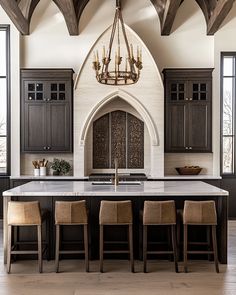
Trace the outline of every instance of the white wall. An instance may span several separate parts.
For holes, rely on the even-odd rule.
[[[219,51],[236,50],[236,45],[234,39],[236,22],[235,18],[236,12],[235,4],[221,29],[213,36],[206,36],[206,23],[202,12],[194,0],[184,1],[178,11],[170,36],[161,36],[158,16],[150,0],[125,0],[123,7],[123,13],[125,21],[139,36],[144,42],[154,58],[160,72],[167,67],[215,67],[213,83],[213,158],[210,154],[206,162],[212,166],[208,169],[215,174],[219,174],[219,71]],[[31,35],[21,37],[21,52],[19,50],[19,35],[12,25],[12,48],[13,52],[12,59],[16,61],[12,66],[12,81],[13,85],[12,92],[12,102],[14,118],[12,141],[14,147],[12,158],[12,170],[14,174],[19,172],[19,80],[18,54],[21,53],[20,61],[22,67],[63,67],[72,68],[78,73],[89,51],[102,32],[112,23],[114,12],[114,1],[106,0],[90,0],[83,13],[80,23],[80,36],[69,36],[65,22],[58,8],[51,0],[41,0],[33,15],[31,23]],[[0,23],[9,23],[8,18],[0,7]]]
[[[33,15],[31,23],[31,35],[22,38],[22,42],[21,67],[72,67],[77,73],[80,68],[88,53],[92,46],[101,34],[111,25],[114,15],[115,1],[107,0],[90,0],[83,13],[80,23],[80,36],[69,36],[67,28],[63,17],[56,5],[51,1],[45,0],[41,0],[38,5]],[[128,26],[137,33],[147,46],[154,58],[160,71],[165,67],[213,67],[214,63],[214,37],[210,36],[206,36],[206,26],[203,14],[194,0],[184,1],[178,11],[173,28],[173,33],[168,36],[161,36],[159,19],[155,9],[150,0],[126,0],[123,6],[123,17]]]

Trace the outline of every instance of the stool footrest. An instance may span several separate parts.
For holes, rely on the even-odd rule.
[[[126,254],[131,253],[127,250],[107,250],[102,252],[105,254]]]
[[[15,241],[14,246],[19,245],[37,245],[38,243],[39,242],[31,241],[22,242],[24,241],[18,242],[20,241],[16,242]],[[41,243],[43,244],[41,245],[45,245],[49,244],[45,241]]]
[[[210,243],[206,242],[188,242],[188,245],[207,245]]]
[[[61,241],[61,244],[64,245],[70,245],[75,244],[73,245],[80,244],[84,244],[84,242],[82,241]]]
[[[149,241],[148,244],[149,245],[165,245],[169,243],[165,241],[155,241],[157,242],[153,241]]]
[[[147,254],[161,254],[159,255],[164,254],[174,254],[174,252],[172,251],[147,251]]]
[[[16,254],[14,255],[19,254],[38,254],[38,251],[34,251],[24,250],[26,251],[22,250],[19,250],[15,251],[11,251],[11,254]]]
[[[128,242],[126,241],[104,241],[104,244],[128,244]]]
[[[59,254],[85,254],[85,251],[81,250],[61,250],[60,249]]]
[[[187,254],[214,254],[214,251],[187,251]]]

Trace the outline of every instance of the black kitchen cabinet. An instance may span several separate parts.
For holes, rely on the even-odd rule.
[[[165,152],[212,152],[212,69],[166,69],[162,72],[164,73],[165,95]]]
[[[22,69],[21,72],[21,148],[22,152],[72,152],[72,141],[73,137],[72,124],[72,108],[73,86],[73,69]]]

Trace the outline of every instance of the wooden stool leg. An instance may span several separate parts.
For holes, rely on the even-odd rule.
[[[215,268],[217,273],[219,273],[218,258],[217,240],[216,235],[216,226],[214,225],[212,225],[212,234],[213,248],[214,254]]]
[[[172,241],[172,227],[169,227],[168,225],[167,230],[167,243],[168,251],[171,251],[172,249],[173,244]],[[173,261],[173,257],[172,254],[168,254],[169,260],[169,261]]]
[[[172,244],[174,256],[175,268],[176,273],[178,273],[178,258],[177,247],[177,243],[176,238],[177,240],[176,233],[176,225],[172,225],[171,227],[172,239]]]
[[[13,246],[14,244],[15,248],[14,250],[19,250],[19,245],[17,244],[19,240],[19,227],[17,226],[12,226],[13,234],[13,238],[12,236],[13,242]],[[15,255],[17,254],[13,255],[13,261],[15,262],[17,259],[17,255]]]
[[[104,243],[103,238],[104,240],[103,234],[104,236],[104,230],[103,225],[100,225],[100,234],[99,232],[100,240],[100,272],[103,273],[103,247]]]
[[[56,246],[55,261],[55,272],[58,273],[59,271],[59,252],[60,248],[59,250],[60,246],[60,226],[58,223],[56,226]]]
[[[50,249],[51,249],[50,240],[50,235],[49,237],[50,231],[50,223],[49,218],[46,218],[46,222],[45,220],[46,226],[46,241],[47,261],[49,261],[51,256]]]
[[[206,228],[207,234],[207,245],[208,243],[207,248],[209,252],[211,249],[211,226],[207,225],[207,230]],[[211,258],[211,254],[208,254],[208,259],[210,262]]]
[[[11,270],[11,244],[12,240],[11,242],[12,236],[12,226],[10,225],[8,225],[8,238],[7,253],[7,273],[9,274]]]
[[[143,225],[143,272],[146,273],[147,271],[147,225]]]
[[[134,272],[134,262],[133,247],[133,225],[131,224],[129,224],[129,238],[128,236],[129,242],[129,246],[130,258],[130,262],[131,272]]]
[[[187,248],[188,244],[188,230],[187,226],[189,225],[185,224],[184,225],[184,270],[186,274],[188,272],[187,267],[187,254],[188,248],[187,250],[188,246]]]
[[[85,256],[85,260],[86,272],[89,272],[89,258],[88,247],[89,249],[88,244],[88,225],[86,224],[82,227],[84,227],[84,242]]]
[[[143,259],[142,254],[143,256],[142,252],[142,248],[143,234],[142,224],[140,221],[139,226],[139,260],[141,261]]]
[[[42,273],[42,226],[40,225],[37,226],[38,243],[38,260],[39,268],[39,272]]]
[[[176,224],[177,228],[177,245],[178,261],[180,258],[180,252],[179,254],[180,250],[179,252],[180,248],[181,234],[181,227],[183,223],[182,220],[180,213],[178,211],[177,218],[177,226]]]

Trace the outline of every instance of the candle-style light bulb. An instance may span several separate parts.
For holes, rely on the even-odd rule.
[[[134,45],[130,44],[131,56],[131,58],[134,58],[133,50],[133,46]]]
[[[142,63],[142,47],[140,50],[140,60]]]
[[[125,72],[127,72],[128,68],[128,64],[127,59],[129,58],[126,57]]]
[[[103,46],[103,59],[105,59],[105,46]]]
[[[96,55],[94,50],[93,53],[94,62],[96,62]]]
[[[96,62],[99,62],[99,56],[98,51],[97,49]]]
[[[139,47],[137,47],[137,60],[141,59],[140,58],[140,54]]]

